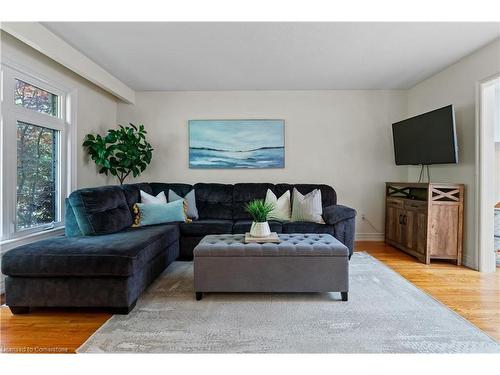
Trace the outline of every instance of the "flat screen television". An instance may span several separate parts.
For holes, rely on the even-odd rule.
[[[421,165],[458,163],[458,156],[454,110],[453,105],[449,105],[393,124],[392,125],[395,157],[396,165]]]

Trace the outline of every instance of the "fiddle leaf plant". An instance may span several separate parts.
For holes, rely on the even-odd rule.
[[[142,173],[151,162],[153,149],[146,139],[147,132],[142,124],[138,126],[131,124],[127,126],[119,125],[119,129],[109,129],[107,135],[103,136],[96,134],[87,134],[82,145],[87,148],[88,153],[99,169],[99,173],[116,176],[121,185],[131,173],[135,178]]]

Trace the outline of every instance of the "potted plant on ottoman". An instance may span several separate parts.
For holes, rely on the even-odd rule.
[[[246,204],[245,209],[248,213],[252,216],[253,220],[250,231],[250,235],[254,237],[268,237],[271,233],[269,225],[267,221],[269,215],[274,208],[274,204],[267,203],[263,200],[256,199],[251,201]]]

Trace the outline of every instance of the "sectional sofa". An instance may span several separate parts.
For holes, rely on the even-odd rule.
[[[213,234],[244,233],[250,229],[251,219],[244,209],[245,203],[253,199],[265,197],[267,189],[271,189],[279,198],[285,191],[295,188],[303,194],[319,188],[322,194],[323,217],[326,224],[303,222],[270,222],[271,230],[280,233],[329,233],[346,245],[352,255],[355,227],[355,210],[338,204],[335,190],[328,185],[251,183],[230,184],[200,183],[194,185],[171,183],[139,183],[134,184],[81,189],[73,192],[66,200],[65,223],[65,236],[56,237],[22,246],[9,251],[2,257],[2,271],[6,276],[6,303],[13,313],[27,313],[33,307],[95,307],[111,309],[114,313],[128,313],[135,305],[136,300],[152,281],[174,260],[192,260],[194,248],[204,235]],[[182,197],[194,188],[199,219],[189,223],[173,223],[137,228],[132,227],[132,206],[140,200],[140,190],[156,195],[163,190],[167,195],[170,188]]]

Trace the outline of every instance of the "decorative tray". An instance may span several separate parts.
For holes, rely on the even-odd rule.
[[[247,243],[278,243],[281,241],[280,240],[277,233],[276,232],[272,232],[269,236],[265,237],[257,237],[251,236],[249,232],[245,233],[245,237],[244,242]]]

